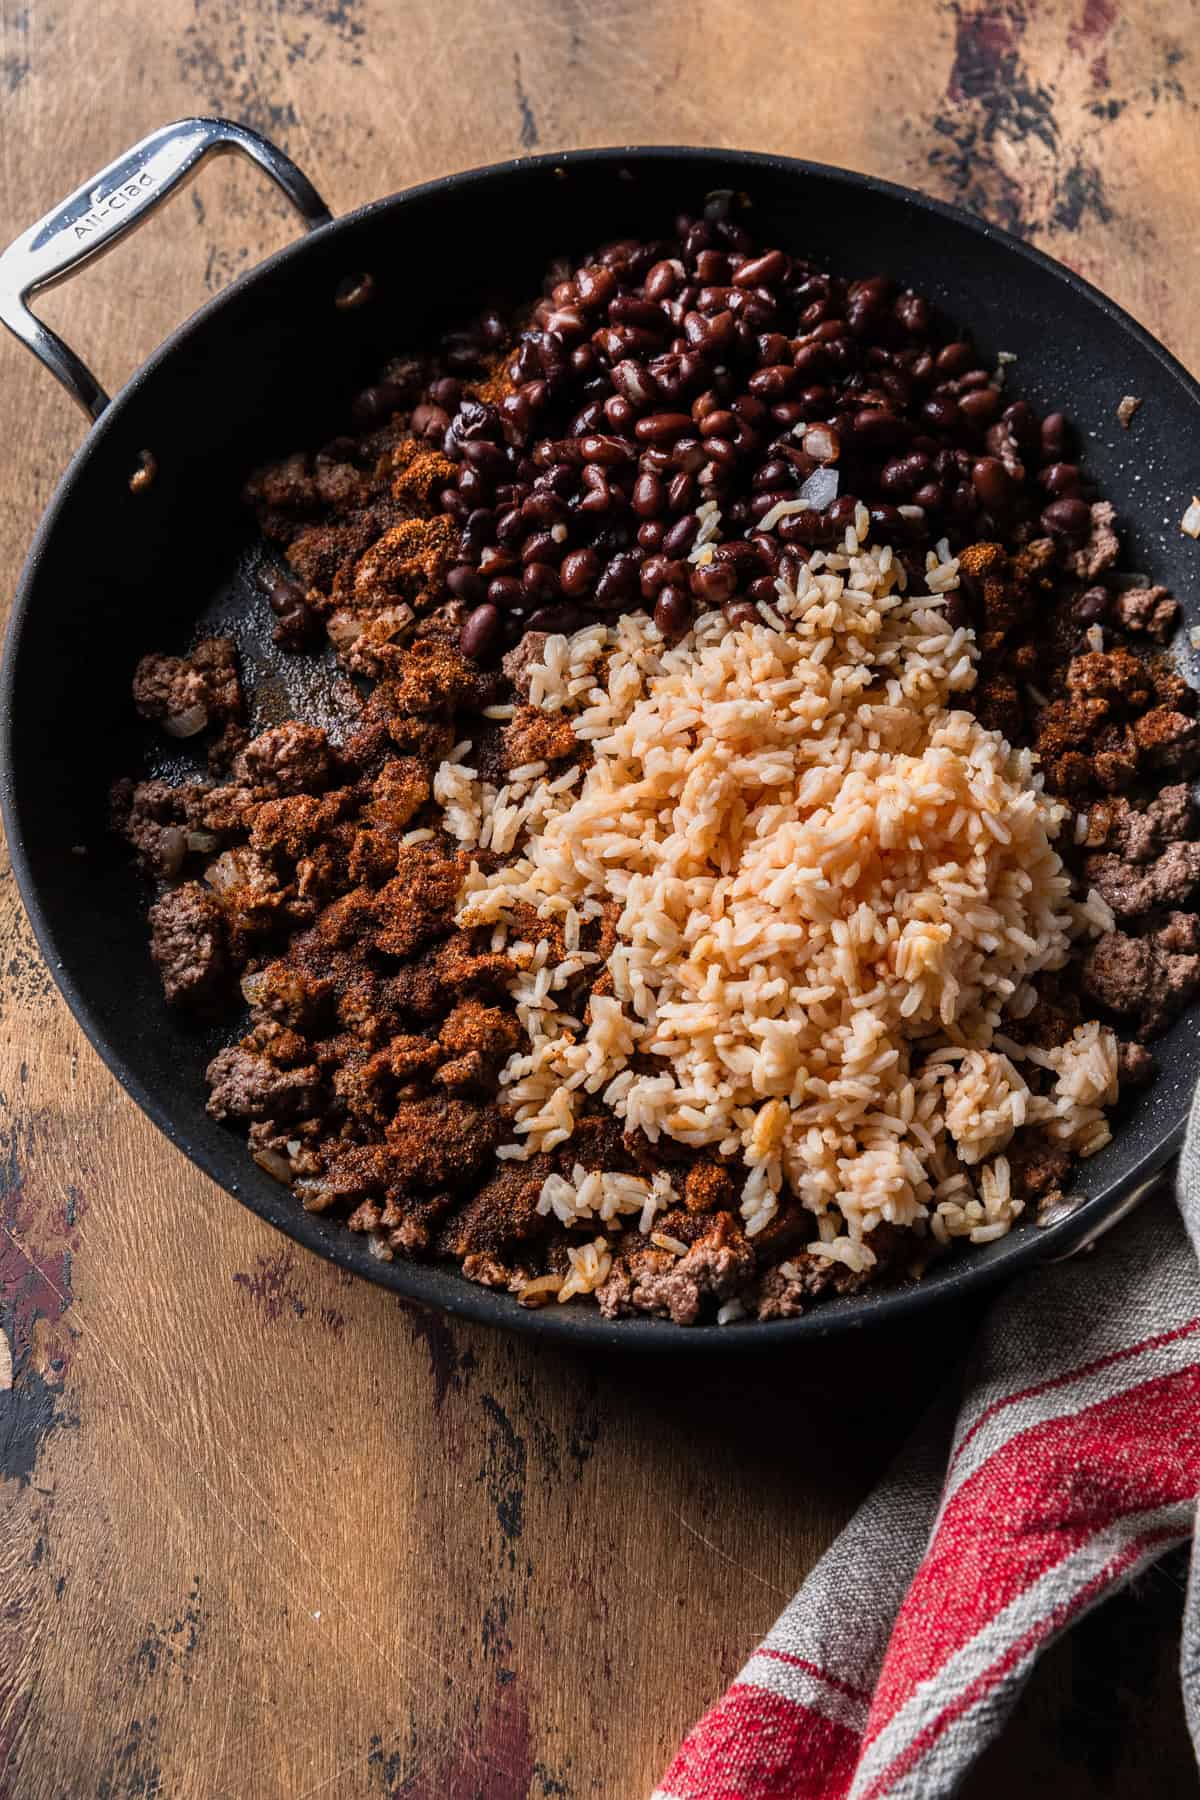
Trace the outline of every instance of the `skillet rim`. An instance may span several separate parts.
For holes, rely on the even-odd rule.
[[[764,1350],[893,1321],[901,1315],[972,1296],[1020,1271],[1063,1257],[1119,1220],[1129,1194],[1160,1172],[1182,1144],[1190,1101],[1160,1131],[1151,1126],[1151,1143],[1108,1193],[1084,1201],[1072,1216],[1044,1230],[1028,1226],[1001,1240],[988,1258],[962,1258],[928,1281],[827,1300],[794,1320],[748,1321],[742,1330],[712,1325],[684,1328],[663,1320],[605,1321],[595,1310],[522,1309],[509,1294],[481,1287],[442,1265],[377,1260],[358,1237],[298,1208],[279,1194],[227,1177],[220,1157],[193,1143],[172,1121],[169,1102],[148,1087],[108,1041],[81,986],[60,953],[23,845],[12,757],[13,697],[24,629],[44,552],[70,495],[130,403],[184,344],[256,282],[309,254],[309,246],[420,198],[448,194],[529,171],[649,160],[765,170],[877,196],[963,228],[1000,253],[1030,263],[1098,310],[1182,387],[1187,398],[1200,408],[1200,382],[1138,321],[1085,278],[1040,250],[962,208],[874,175],[774,153],[691,145],[613,145],[517,157],[454,172],[365,203],[270,254],[183,320],[124,383],[73,453],[39,522],[14,594],[0,670],[0,807],[16,885],[48,969],[83,1033],[118,1082],[171,1143],[207,1176],[259,1218],[327,1261],[389,1289],[405,1302],[583,1349],[677,1352]]]

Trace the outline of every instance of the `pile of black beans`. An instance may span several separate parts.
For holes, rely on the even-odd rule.
[[[917,575],[926,549],[945,534],[955,547],[983,537],[1012,542],[1047,532],[1068,548],[1087,539],[1091,516],[1063,414],[1039,417],[1025,400],[1008,401],[996,375],[924,298],[882,275],[849,280],[777,248],[759,249],[726,195],[717,195],[700,216],[680,215],[669,240],[611,242],[577,267],[556,263],[525,327],[516,332],[497,310],[444,340],[435,377],[423,383],[410,426],[458,465],[438,504],[461,522],[460,559],[448,574],[450,592],[469,608],[461,643],[473,658],[492,658],[528,630],[574,630],[590,620],[645,606],[668,637],[685,631],[697,606],[723,605],[734,618],[749,618],[793,560],[839,541],[860,502],[869,510],[875,540],[889,542]],[[838,470],[838,495],[825,508],[791,512],[765,533],[757,523],[823,465]],[[717,501],[722,540],[705,567],[687,560],[698,531],[697,507]],[[495,404],[477,396],[480,369],[495,358],[511,387]]]

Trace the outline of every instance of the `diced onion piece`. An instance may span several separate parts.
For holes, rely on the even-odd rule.
[[[204,730],[208,723],[207,709],[202,704],[196,704],[177,714],[167,716],[163,721],[163,728],[171,736],[180,739],[189,738]]]
[[[253,1159],[257,1165],[279,1182],[290,1186],[293,1178],[292,1168],[287,1159],[278,1152],[268,1148],[264,1148],[254,1151]]]
[[[1186,510],[1180,523],[1183,532],[1195,539],[1200,539],[1200,497],[1194,495],[1191,502]]]
[[[261,970],[243,975],[240,982],[241,991],[248,1004],[252,1005],[256,1004],[266,982],[266,972]]]
[[[203,854],[210,854],[219,848],[220,840],[218,834],[204,830],[191,830],[186,835],[186,844],[188,851]]]
[[[188,845],[186,834],[178,827],[165,827],[159,839],[158,846],[158,862],[163,877],[168,880],[172,880],[180,873]]]
[[[326,623],[326,631],[329,638],[336,648],[344,649],[357,640],[361,634],[362,626],[358,618],[349,611],[339,610],[331,615]]]
[[[815,510],[822,511],[836,499],[839,486],[839,476],[836,469],[824,467],[818,469],[808,476],[799,490],[797,497],[801,502]]]

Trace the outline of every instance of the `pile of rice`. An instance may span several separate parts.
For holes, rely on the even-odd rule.
[[[869,1236],[882,1223],[983,1243],[1004,1233],[1020,1211],[1004,1150],[1015,1130],[1036,1123],[1081,1156],[1109,1141],[1103,1109],[1117,1097],[1116,1042],[1109,1031],[1088,1023],[1063,1047],[1045,1052],[1012,1042],[1003,1027],[1036,1004],[1032,977],[1064,965],[1079,934],[1112,929],[1112,915],[1098,894],[1077,905],[1054,844],[1066,810],[1045,794],[1031,758],[953,703],[975,684],[975,638],[945,616],[958,568],[944,547],[927,561],[926,593],[911,597],[890,548],[865,549],[850,531],[844,553],[816,555],[757,625],[733,626],[715,612],[670,646],[642,613],[549,641],[531,672],[531,703],[567,715],[595,760],[554,779],[533,763],[497,791],[478,781],[463,744],[442,767],[435,792],[462,843],[488,845],[511,859],[489,875],[473,864],[459,903],[462,926],[488,926],[519,967],[512,987],[530,1043],[503,1071],[515,1137],[499,1154],[516,1161],[569,1140],[582,1094],[597,1095],[629,1127],[743,1160],[741,1213],[749,1236],[764,1229],[789,1191],[814,1214],[813,1252],[863,1271],[875,1262]],[[643,1232],[675,1200],[669,1181],[577,1171],[547,1181],[540,1204],[569,1224],[635,1215]],[[574,977],[597,974],[585,924],[620,908],[605,987],[580,1018],[563,1009]],[[519,906],[559,922],[567,952],[557,961],[514,929]],[[599,1251],[571,1276],[572,1291],[587,1291],[605,1260]],[[1035,1093],[1021,1069],[1046,1071]]]

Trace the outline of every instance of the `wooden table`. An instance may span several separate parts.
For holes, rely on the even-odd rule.
[[[0,1321],[13,1356],[11,1383],[0,1345],[0,1797],[9,1800],[388,1795],[413,1800],[635,1797],[648,1791],[683,1728],[719,1691],[858,1500],[915,1413],[935,1371],[956,1361],[971,1321],[946,1315],[921,1332],[729,1367],[602,1365],[420,1314],[292,1249],[181,1160],[116,1087],[56,996],[6,875],[0,908],[0,1058],[5,1170],[0,1216]],[[443,171],[538,148],[629,141],[710,141],[783,151],[879,172],[958,200],[1025,234],[1106,287],[1194,367],[1200,362],[1196,0],[993,1],[761,0],[518,0],[394,6],[375,0],[2,0],[0,233],[5,240],[152,125],[188,112],[219,111],[267,130],[308,169],[336,211]],[[1174,1666],[1182,1575],[1173,1561],[1083,1625],[1040,1666],[1014,1725],[968,1785],[970,1796],[1193,1794]],[[222,165],[108,261],[43,306],[114,388],[198,301],[286,239],[292,222],[255,171]],[[8,341],[1,343],[0,558],[6,592],[83,423],[51,381]]]

